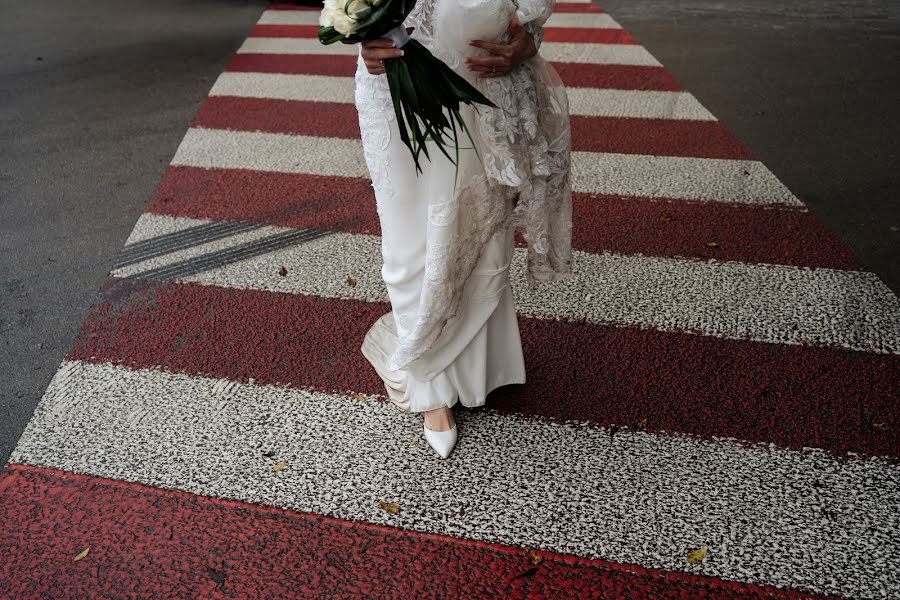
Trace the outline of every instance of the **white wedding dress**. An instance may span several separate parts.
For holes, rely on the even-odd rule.
[[[404,24],[415,28],[411,35],[498,105],[465,107],[461,110],[477,147],[476,154],[465,135],[460,136],[459,170],[429,142],[430,159],[421,158],[422,173],[417,175],[408,148],[401,142],[385,75],[369,75],[360,55],[356,77],[356,99],[364,153],[372,180],[382,232],[383,277],[393,309],[371,326],[360,349],[385,382],[389,398],[405,411],[421,412],[461,402],[465,407],[481,406],[490,390],[505,384],[525,382],[525,368],[508,272],[514,249],[514,229],[522,232],[526,241],[529,284],[555,280],[571,274],[571,192],[569,178],[571,141],[566,93],[558,74],[538,54],[505,76],[478,80],[462,63],[465,54],[487,54],[467,43],[471,39],[502,40],[508,22],[515,14],[540,45],[544,23],[552,12],[553,0],[521,0],[517,10],[510,0],[420,0]]]

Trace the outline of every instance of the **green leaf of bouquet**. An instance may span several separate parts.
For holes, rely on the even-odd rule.
[[[343,34],[336,31],[333,26],[319,28],[318,36],[319,40],[322,44],[327,45],[340,41],[344,38]]]

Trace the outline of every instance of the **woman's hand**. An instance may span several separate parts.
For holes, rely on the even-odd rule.
[[[373,40],[365,41],[361,43],[362,48],[361,53],[364,63],[369,73],[373,75],[385,74],[385,70],[383,61],[390,58],[396,58],[403,55],[403,50],[395,48],[394,43],[390,38],[383,37]],[[408,27],[406,33],[411,33],[414,28]]]
[[[533,38],[519,23],[518,18],[514,18],[510,23],[508,29],[511,35],[508,43],[501,44],[480,40],[469,41],[470,45],[487,50],[491,54],[487,56],[468,56],[465,61],[470,71],[479,72],[479,78],[504,76],[524,61],[538,53]]]

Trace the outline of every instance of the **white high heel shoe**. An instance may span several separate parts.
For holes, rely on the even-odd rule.
[[[434,431],[427,428],[423,422],[423,430],[425,438],[431,447],[440,455],[442,459],[446,459],[454,448],[457,441],[457,427],[456,422],[449,430],[443,431]]]

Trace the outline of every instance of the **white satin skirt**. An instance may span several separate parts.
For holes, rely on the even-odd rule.
[[[377,197],[383,240],[382,251],[383,259],[382,276],[386,285],[392,310],[377,320],[367,332],[361,350],[383,380],[390,400],[407,412],[422,412],[459,403],[467,407],[483,406],[489,392],[500,386],[525,382],[525,367],[514,302],[509,282],[509,269],[514,249],[514,236],[511,229],[501,229],[490,239],[473,272],[466,281],[458,313],[448,321],[432,347],[402,370],[393,371],[386,368],[387,361],[398,344],[398,333],[404,336],[404,325],[415,323],[423,281],[428,225],[428,200],[420,193],[427,185],[429,167],[423,166],[425,171],[416,181],[402,187],[397,186],[388,197]]]

